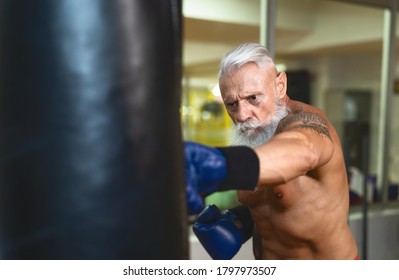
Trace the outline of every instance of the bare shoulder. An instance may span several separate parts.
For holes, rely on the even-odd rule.
[[[297,129],[307,129],[320,135],[327,137],[331,140],[330,130],[327,118],[322,110],[318,108],[314,107],[298,102],[297,102],[290,106],[290,113],[284,118],[280,122],[276,130],[276,134],[286,131]]]

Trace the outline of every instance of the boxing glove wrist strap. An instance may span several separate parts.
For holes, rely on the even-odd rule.
[[[244,146],[237,146],[233,147],[217,148],[222,152],[226,159],[227,169],[227,173],[225,178],[221,185],[219,191],[230,190],[234,189],[239,190],[253,190],[256,186],[258,182],[259,172],[259,160],[254,150],[248,147]]]
[[[235,215],[237,220],[239,221],[241,225],[240,229],[243,235],[243,243],[247,241],[248,239],[252,237],[254,224],[249,208],[241,205],[227,210]]]

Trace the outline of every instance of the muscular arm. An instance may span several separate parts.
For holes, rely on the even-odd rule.
[[[259,158],[260,163],[259,184],[277,184],[287,182],[299,176],[304,175],[309,171],[314,169],[327,163],[332,156],[334,149],[327,122],[323,115],[312,112],[301,112],[301,113],[289,115],[281,121],[277,129],[275,137],[265,144],[255,149],[255,151]]]

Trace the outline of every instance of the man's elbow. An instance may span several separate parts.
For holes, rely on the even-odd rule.
[[[310,143],[308,146],[308,148],[304,154],[304,160],[307,164],[308,171],[312,170],[316,168],[324,165],[332,158],[334,151],[334,146],[332,145],[326,145],[320,149],[317,149],[314,144]]]
[[[305,167],[304,173],[306,174],[307,172],[312,170],[316,168],[320,163],[320,159],[319,155],[316,150],[314,144],[310,141],[307,140],[304,146],[305,147],[306,147],[303,152],[303,158],[302,156],[303,162],[306,166]]]

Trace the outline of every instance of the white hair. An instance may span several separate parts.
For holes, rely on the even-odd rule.
[[[263,46],[259,44],[255,43],[246,43],[240,45],[225,55],[220,64],[220,69],[218,75],[219,79],[224,75],[229,73],[234,70],[238,69],[244,65],[250,63],[255,63],[259,68],[264,69],[268,67],[271,68],[276,68],[275,64],[268,50]]]

